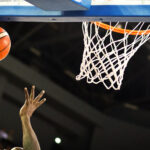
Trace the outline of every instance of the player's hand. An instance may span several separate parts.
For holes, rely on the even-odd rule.
[[[41,99],[43,96],[45,92],[43,89],[37,97],[35,97],[35,86],[32,86],[31,92],[29,95],[28,90],[26,87],[24,88],[25,96],[25,102],[21,109],[20,110],[20,116],[23,117],[23,116],[27,117],[31,117],[35,110],[45,102],[46,100],[45,98]]]

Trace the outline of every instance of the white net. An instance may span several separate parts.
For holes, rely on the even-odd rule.
[[[103,29],[95,24],[90,22],[83,22],[82,26],[84,38],[84,49],[82,61],[80,68],[80,74],[76,76],[76,80],[80,80],[86,77],[87,83],[95,83],[93,84],[103,83],[106,88],[108,89],[112,88],[116,90],[119,90],[121,86],[124,74],[125,69],[130,59],[135,53],[139,48],[142,45],[148,40],[150,39],[150,34],[146,34],[146,31],[150,29],[150,25],[147,25],[145,30],[142,29],[145,28],[145,23],[143,22],[138,23],[134,28],[127,33],[126,30],[130,26],[128,22],[124,23],[124,30],[123,28],[124,34],[120,34],[112,31],[121,24],[118,22],[112,27],[110,22],[110,28],[107,30]],[[136,35],[131,35],[131,33],[134,30],[138,31]],[[143,31],[141,35],[139,35],[139,34],[141,30]]]

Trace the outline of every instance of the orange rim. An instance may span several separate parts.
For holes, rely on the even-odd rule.
[[[138,31],[140,30],[135,30],[123,29],[112,26],[109,25],[104,23],[98,22],[91,22],[102,28],[107,30],[111,30],[110,29],[115,32],[123,34],[128,33],[130,35],[140,35],[144,34],[145,35],[150,34],[150,30],[144,30]]]

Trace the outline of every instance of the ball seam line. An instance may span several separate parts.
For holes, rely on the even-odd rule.
[[[0,38],[2,38],[8,35],[8,33],[7,32],[3,32],[1,33],[0,34]]]
[[[6,47],[1,50],[0,51],[1,52],[2,52],[7,48],[9,48],[7,47],[11,44],[9,43]]]

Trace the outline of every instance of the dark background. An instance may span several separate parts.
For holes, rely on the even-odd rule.
[[[27,23],[19,22],[15,23],[1,22],[0,26],[7,30],[10,36],[12,43],[11,51],[8,57],[0,63],[0,129],[8,133],[11,137],[9,140],[13,146],[17,145],[21,146],[22,138],[22,134],[21,125],[18,113],[20,108],[24,101],[24,96],[23,89],[25,86],[29,87],[34,84],[37,88],[37,93],[42,89],[46,90],[47,101],[35,114],[32,119],[32,123],[43,150],[53,150],[57,149],[66,150],[120,150],[133,150],[150,149],[150,144],[149,140],[150,134],[150,79],[150,50],[149,41],[142,46],[130,61],[126,70],[122,86],[120,91],[108,90],[101,84],[96,85],[92,84],[87,84],[86,80],[78,81],[75,80],[75,76],[78,75],[84,46],[81,25],[81,23]],[[54,141],[55,137],[61,137],[63,142],[59,145],[55,144]]]

